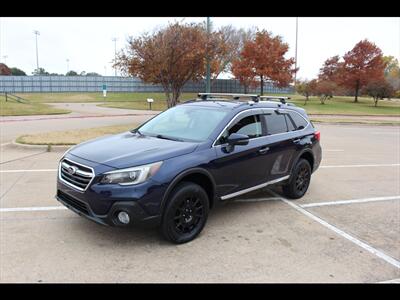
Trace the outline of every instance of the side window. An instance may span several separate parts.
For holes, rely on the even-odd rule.
[[[287,114],[285,114],[286,121],[288,129],[288,131],[292,131],[296,130],[296,128],[293,121],[292,121],[291,117]]]
[[[220,144],[225,143],[229,135],[233,133],[236,133],[248,135],[251,138],[259,137],[262,136],[262,127],[260,117],[259,115],[253,115],[242,118],[238,121],[232,126],[226,130],[225,130],[220,139]]]
[[[267,130],[267,134],[269,135],[287,132],[288,130],[286,123],[285,116],[285,114],[278,114],[275,112],[270,113],[272,114],[264,115],[266,123]]]
[[[307,125],[307,121],[301,116],[297,113],[293,112],[289,112],[290,116],[294,122],[296,127],[296,130],[301,128],[301,129],[306,127]]]

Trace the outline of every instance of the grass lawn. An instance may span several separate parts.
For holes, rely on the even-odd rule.
[[[289,101],[306,110],[308,114],[340,114],[347,115],[345,114],[354,115],[400,115],[400,100],[382,100],[378,102],[378,107],[375,107],[372,99],[364,97],[359,98],[359,103],[353,103],[353,97],[335,97],[326,101],[325,104],[320,104],[319,98],[312,97],[304,106],[304,100],[305,98],[299,95],[286,95],[292,98]],[[100,104],[100,106],[109,107],[131,109],[148,109],[148,104],[144,101],[120,102],[115,102]],[[151,107],[155,110],[165,110],[167,107],[165,100],[155,100]]]
[[[311,118],[310,120],[314,123],[325,123],[332,124],[332,123],[339,124],[357,124],[378,125],[398,126],[400,125],[400,121],[394,120],[393,121],[389,120],[368,120],[360,119],[358,120],[342,118],[338,119],[339,118],[331,119],[327,119]]]
[[[60,131],[56,131],[45,133],[36,134],[28,135],[24,135],[17,138],[16,142],[23,144],[46,145],[74,145],[85,141],[91,139],[105,135],[114,134],[124,132],[136,128],[139,124],[124,124],[122,125],[117,125],[101,127],[84,129],[76,130]]]
[[[32,102],[50,103],[55,102],[67,102],[71,103],[73,102],[77,103],[84,102],[121,102],[142,101],[146,102],[146,98],[151,98],[157,101],[165,101],[166,97],[164,93],[118,93],[108,92],[106,98],[103,97],[102,92],[84,93],[74,92],[76,93],[25,93],[15,94]],[[198,95],[195,93],[183,93],[180,100],[187,100],[195,98]]]
[[[101,93],[29,93],[17,94],[33,103],[30,104],[52,102],[102,102],[101,106],[118,108],[135,109],[148,109],[147,98],[153,98],[152,110],[165,110],[167,107],[164,93],[115,93],[110,92],[104,99]],[[285,95],[281,94],[281,96],[287,96],[291,97],[290,101],[298,106],[306,109],[309,114],[340,114],[363,115],[400,115],[400,100],[379,100],[378,107],[374,107],[373,99],[365,97],[359,97],[359,103],[353,103],[354,97],[335,97],[326,101],[326,104],[322,105],[316,97],[311,97],[306,106],[304,102],[305,97],[298,95]],[[181,97],[181,101],[192,99],[196,97],[196,93],[184,93]],[[17,105],[22,107],[22,103]]]
[[[41,103],[21,103],[13,101],[5,101],[5,96],[0,96],[0,116],[12,116],[35,115],[42,115],[59,114],[63,114],[70,113],[71,111],[63,109],[54,108],[48,105]]]

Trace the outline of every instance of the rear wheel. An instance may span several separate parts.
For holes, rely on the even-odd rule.
[[[306,192],[309,186],[311,178],[311,167],[308,161],[304,159],[300,159],[297,163],[290,178],[290,180],[287,185],[282,186],[283,191],[285,195],[289,198],[296,199],[301,198]]]
[[[161,232],[166,239],[177,244],[188,242],[194,239],[202,230],[207,220],[209,209],[209,202],[207,194],[202,187],[194,183],[188,182],[183,182],[176,187],[173,191],[163,215],[161,226]]]

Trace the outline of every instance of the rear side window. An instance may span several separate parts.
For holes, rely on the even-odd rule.
[[[272,114],[264,115],[267,129],[267,134],[269,135],[287,132],[288,130],[284,114],[278,114],[275,112],[270,113]]]
[[[289,114],[295,124],[296,128],[294,129],[302,129],[306,127],[307,126],[307,122],[302,116],[297,113],[293,112],[289,112]]]
[[[294,123],[291,118],[288,114],[285,114],[285,116],[288,128],[288,131],[292,131],[296,130],[297,127],[295,127]]]

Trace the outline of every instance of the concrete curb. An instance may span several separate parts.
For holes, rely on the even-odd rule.
[[[74,146],[75,145],[34,145],[17,143],[14,139],[10,144],[6,145],[12,148],[19,149],[28,150],[26,149],[33,150],[41,150],[51,152],[61,152],[61,153],[66,151],[70,148]]]

